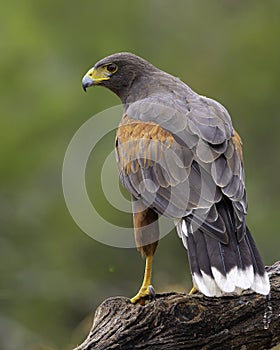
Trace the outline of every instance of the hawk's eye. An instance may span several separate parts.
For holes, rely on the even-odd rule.
[[[116,72],[118,68],[117,65],[112,63],[112,64],[107,65],[106,67],[106,71],[111,74],[115,73]]]

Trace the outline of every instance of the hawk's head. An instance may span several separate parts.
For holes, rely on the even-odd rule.
[[[82,85],[85,91],[89,86],[100,85],[106,87],[115,93],[124,101],[128,95],[130,89],[134,83],[142,78],[146,78],[147,84],[151,78],[152,72],[160,71],[147,61],[133,54],[124,52],[125,53],[117,53],[109,56],[97,62],[85,75],[82,80]]]

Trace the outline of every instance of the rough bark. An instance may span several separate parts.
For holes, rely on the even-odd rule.
[[[157,294],[155,298],[144,306],[132,305],[127,297],[116,297],[105,300],[97,309],[92,328],[86,340],[74,350],[137,349],[153,350],[168,349],[178,350],[183,349],[212,349],[219,350],[230,349],[253,350],[270,349],[280,342],[280,261],[267,268],[271,283],[271,292],[269,296],[262,296],[247,290],[240,295],[230,295],[218,298],[209,298],[200,294],[194,295],[188,295],[180,293],[171,293]]]

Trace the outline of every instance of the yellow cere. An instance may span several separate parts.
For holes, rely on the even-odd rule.
[[[99,67],[96,69],[92,68],[88,71],[86,75],[90,77],[94,82],[95,83],[101,82],[101,81],[105,80],[109,80],[110,78],[106,73],[103,67]]]

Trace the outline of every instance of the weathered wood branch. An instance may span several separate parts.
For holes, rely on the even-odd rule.
[[[86,340],[74,350],[141,349],[150,350],[171,349],[175,350],[186,349],[213,349],[217,350],[232,349],[253,350],[270,349],[280,342],[280,261],[268,268],[271,284],[271,294],[266,297],[247,291],[238,296],[234,295],[217,298],[207,298],[200,294],[190,296],[182,293],[172,293],[158,294],[155,299],[151,301],[144,306],[132,305],[128,298],[122,297],[109,298],[102,303],[96,311],[93,326]]]

